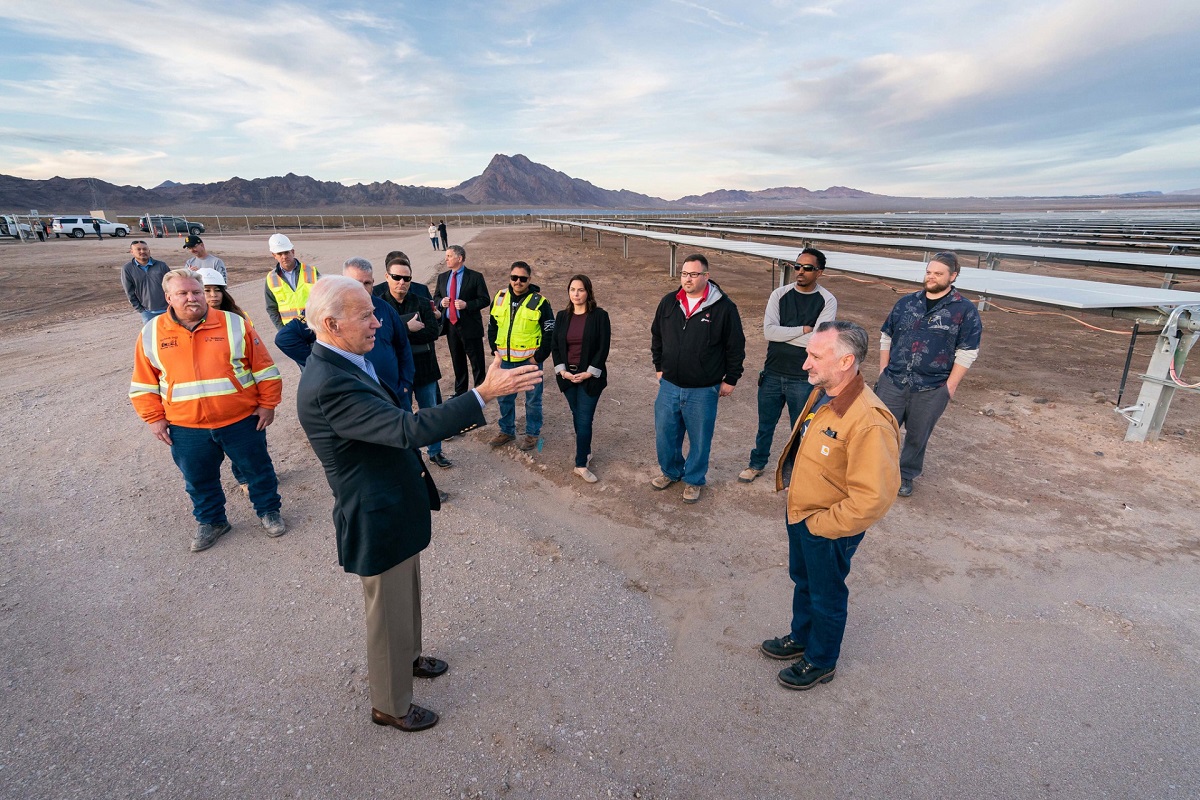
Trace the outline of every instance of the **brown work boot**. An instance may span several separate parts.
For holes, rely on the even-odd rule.
[[[533,449],[537,446],[538,439],[539,437],[535,435],[527,435],[529,434],[523,436],[518,444],[519,449],[525,451]]]
[[[490,446],[494,448],[502,446],[513,440],[514,436],[503,432],[499,433],[489,441]]]

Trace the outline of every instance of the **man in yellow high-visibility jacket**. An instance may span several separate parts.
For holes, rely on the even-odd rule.
[[[269,247],[278,265],[268,273],[265,286],[266,311],[278,331],[289,322],[302,316],[311,289],[321,274],[314,266],[304,264],[295,258],[295,250],[289,238],[282,234],[276,233],[270,237]]]
[[[507,369],[535,363],[540,367],[551,351],[555,321],[549,302],[540,294],[540,287],[530,282],[531,268],[525,261],[515,261],[510,269],[510,287],[499,291],[493,301],[489,318],[488,337],[492,353],[500,355],[502,368]],[[521,450],[529,450],[537,445],[542,424],[542,383],[525,393],[525,434],[517,445]],[[491,447],[500,447],[516,438],[515,419],[516,394],[498,397],[500,432],[490,442]]]

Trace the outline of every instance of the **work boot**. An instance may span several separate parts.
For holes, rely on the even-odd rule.
[[[902,479],[898,494],[899,497],[910,497],[913,493],[914,488],[912,479]]]
[[[287,529],[286,525],[279,512],[270,512],[260,516],[260,520],[263,527],[267,532],[268,536],[274,538],[278,537],[286,533]]]
[[[502,446],[513,440],[515,436],[502,432],[500,432],[489,441],[489,445],[494,448]]]
[[[737,480],[743,483],[752,483],[756,478],[762,474],[763,470],[750,467],[748,467],[739,473]]]
[[[192,552],[199,552],[210,548],[223,535],[231,530],[231,526],[227,521],[219,524],[199,524],[197,531],[191,543],[190,548]]]

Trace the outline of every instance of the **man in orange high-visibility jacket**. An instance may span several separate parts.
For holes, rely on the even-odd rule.
[[[250,501],[268,535],[275,538],[286,532],[276,474],[267,449],[265,431],[283,394],[280,374],[254,327],[239,315],[208,308],[200,280],[188,269],[176,269],[163,276],[163,288],[169,311],[146,323],[136,343],[130,393],[131,403],[159,440],[171,447],[172,456],[183,475],[198,528],[190,547],[194,553],[207,549],[232,528],[227,520],[220,471],[221,463],[227,455],[247,484]]]

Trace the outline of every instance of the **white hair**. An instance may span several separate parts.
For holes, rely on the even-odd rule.
[[[362,284],[346,276],[323,276],[317,280],[310,292],[305,312],[306,323],[310,329],[319,335],[328,332],[324,321],[328,319],[340,320],[344,318],[347,294],[354,291],[365,292]]]

